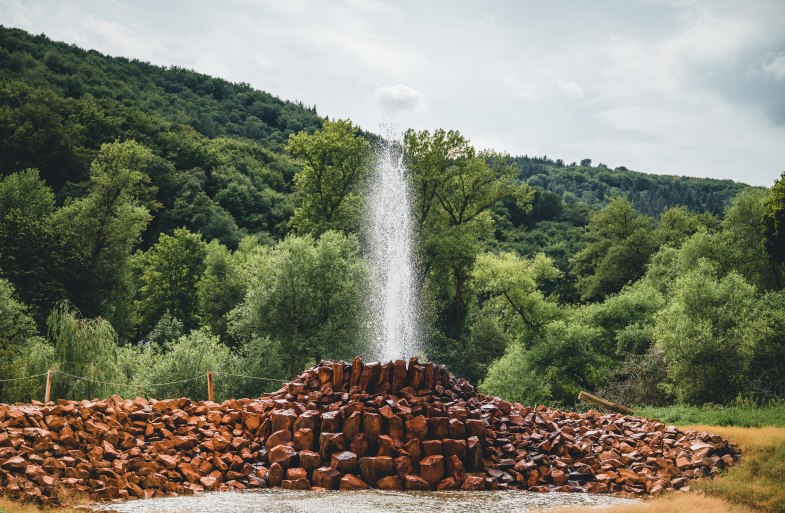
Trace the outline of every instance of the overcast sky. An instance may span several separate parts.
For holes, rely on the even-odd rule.
[[[245,82],[286,99],[299,100],[331,118],[350,118],[367,130],[378,130],[380,122],[420,129],[457,128],[480,147],[574,161],[586,159],[648,172],[729,178],[769,187],[785,168],[785,0],[711,1],[692,0],[518,1],[402,1],[354,0],[328,1],[275,0],[265,1],[44,1],[0,0],[0,23],[110,54],[136,58],[162,65],[178,65],[234,81]]]

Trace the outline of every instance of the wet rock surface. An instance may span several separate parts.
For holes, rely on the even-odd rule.
[[[258,399],[230,400],[220,404],[177,399],[160,401],[114,397],[106,400],[23,405],[0,405],[0,490],[2,494],[54,505],[63,491],[80,493],[94,500],[142,498],[216,490],[239,490],[277,486],[292,490],[362,490],[371,487],[389,490],[513,490],[607,493],[630,497],[688,488],[690,480],[711,475],[735,462],[739,451],[717,435],[667,427],[660,422],[614,414],[560,412],[543,407],[534,409],[478,393],[470,383],[452,376],[444,367],[415,360],[364,364],[357,358],[352,362],[323,362],[273,393]]]

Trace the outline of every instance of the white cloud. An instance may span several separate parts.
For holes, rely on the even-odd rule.
[[[556,79],[556,84],[560,91],[565,95],[572,98],[583,98],[584,94],[583,90],[578,83],[573,81],[560,79]]]
[[[373,93],[373,97],[385,108],[391,111],[414,111],[421,110],[426,108],[426,103],[421,92],[418,90],[402,84],[398,84],[379,88]]]
[[[762,66],[764,72],[772,76],[778,82],[785,80],[785,52],[780,52],[769,61]]]

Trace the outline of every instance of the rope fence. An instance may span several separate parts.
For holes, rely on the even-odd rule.
[[[166,382],[154,383],[126,383],[106,381],[77,375],[57,369],[51,369],[44,373],[12,378],[0,378],[0,383],[15,382],[27,380],[33,380],[46,377],[46,385],[44,402],[50,402],[53,376],[57,374],[70,379],[114,387],[151,388],[185,383],[207,378],[208,401],[215,401],[214,390],[214,375],[220,375],[237,378],[259,380],[280,383],[286,383],[290,381],[282,379],[247,375],[218,371],[209,371],[205,374],[202,374],[188,378]]]

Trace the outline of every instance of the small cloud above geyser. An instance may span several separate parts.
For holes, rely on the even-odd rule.
[[[374,92],[373,97],[385,108],[391,111],[417,111],[425,108],[426,104],[422,92],[403,84],[394,85],[381,87]]]

